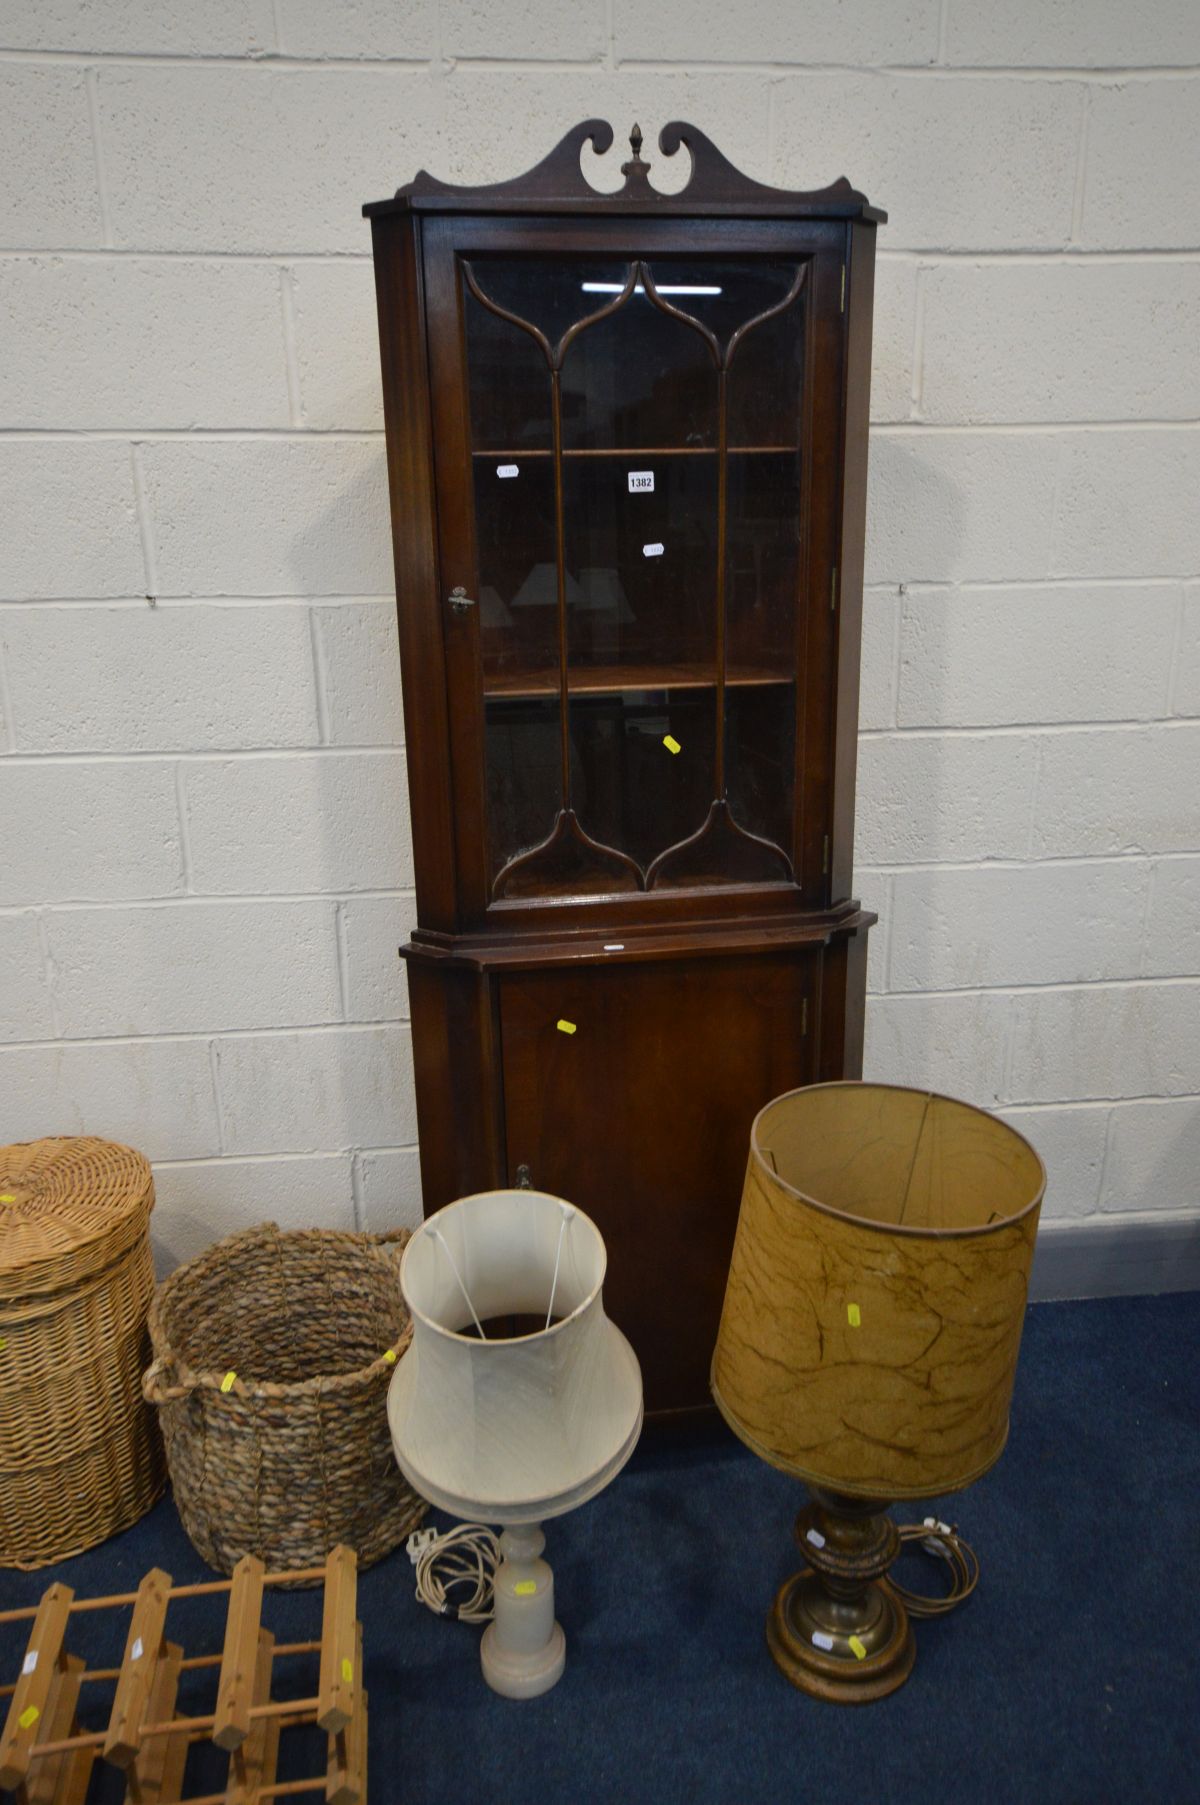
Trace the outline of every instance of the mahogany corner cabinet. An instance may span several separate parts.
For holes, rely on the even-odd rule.
[[[371,204],[419,924],[407,947],[424,1208],[429,1213],[464,1193],[525,1183],[564,1196],[593,1216],[607,1243],[606,1306],[641,1357],[648,1411],[660,1415],[703,1407],[754,1114],[783,1090],[861,1073],[867,931],[875,920],[851,895],[872,301],[877,211],[843,179],[817,192],[786,192],[747,179],[691,124],[667,124],[658,148],[691,157],[688,184],[669,195],[652,186],[635,126],[620,188],[600,194],[584,178],[581,151],[609,152],[612,126],[589,119],[522,178],[472,190],[420,174],[391,199]]]

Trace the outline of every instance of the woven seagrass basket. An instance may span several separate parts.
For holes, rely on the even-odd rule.
[[[355,1548],[363,1568],[382,1558],[418,1524],[428,1506],[404,1481],[393,1456],[386,1414],[387,1386],[412,1333],[399,1286],[399,1258],[410,1231],[378,1236],[321,1230],[285,1232],[270,1222],[225,1238],[176,1271],[162,1285],[151,1308],[149,1323],[155,1358],[143,1381],[145,1397],[158,1407],[177,1510],[195,1547],[211,1565],[228,1574],[242,1554],[254,1553],[270,1571],[317,1566],[339,1542]]]
[[[94,1137],[58,1137],[0,1147],[0,1565],[32,1569],[83,1551],[132,1524],[148,1510],[164,1486],[163,1450],[154,1419],[143,1400],[140,1381],[148,1350],[147,1313],[155,1282],[147,1228],[154,1198],[151,1169],[142,1155],[129,1148]]]

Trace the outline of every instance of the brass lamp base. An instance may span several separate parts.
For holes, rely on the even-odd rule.
[[[899,1552],[899,1534],[882,1504],[814,1490],[812,1502],[798,1515],[794,1535],[810,1564],[781,1587],[767,1622],[767,1642],[776,1664],[793,1685],[817,1698],[844,1704],[867,1703],[897,1690],[909,1676],[915,1659],[915,1643],[907,1613],[883,1577]]]

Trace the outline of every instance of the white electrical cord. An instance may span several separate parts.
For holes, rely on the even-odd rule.
[[[440,1535],[433,1529],[414,1531],[405,1545],[415,1568],[416,1598],[440,1617],[474,1623],[487,1622],[494,1613],[494,1576],[501,1557],[497,1536],[484,1524],[461,1524]],[[469,1586],[467,1594],[452,1602],[447,1593]]]

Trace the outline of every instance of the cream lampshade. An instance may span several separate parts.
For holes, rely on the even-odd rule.
[[[548,1194],[521,1189],[483,1193],[459,1200],[426,1219],[407,1245],[400,1280],[413,1325],[412,1341],[389,1389],[388,1412],[395,1455],[403,1473],[422,1495],[454,1516],[504,1524],[493,1621],[483,1638],[482,1659],[487,1683],[510,1696],[530,1696],[549,1689],[562,1673],[566,1642],[554,1616],[553,1575],[541,1556],[541,1522],[580,1506],[608,1484],[630,1457],[642,1427],[642,1391],[639,1365],[624,1335],[605,1317],[601,1292],[607,1257],[599,1231],[584,1213]]]
[[[884,1500],[935,1496],[967,1486],[989,1469],[1003,1451],[1045,1173],[1037,1153],[1016,1131],[981,1109],[924,1091],[852,1082],[808,1087],[768,1103],[753,1123],[749,1164],[712,1371],[713,1397],[731,1427],[760,1457],[807,1482],[815,1500],[797,1519],[796,1536],[810,1566],[781,1590],[767,1627],[772,1653],[792,1682],[825,1698],[857,1703],[896,1689],[910,1672],[915,1651],[905,1609],[883,1578],[899,1546]]]

